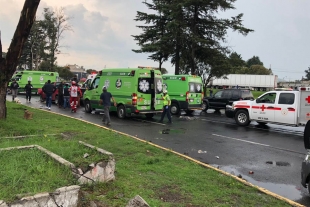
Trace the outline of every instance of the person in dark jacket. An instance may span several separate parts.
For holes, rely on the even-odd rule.
[[[14,101],[17,96],[18,92],[19,85],[16,81],[16,79],[14,79],[10,86],[10,88],[12,95],[12,101]]]
[[[69,103],[70,95],[69,88],[70,88],[68,83],[67,82],[63,88],[63,93],[64,101],[63,99],[64,103],[63,107],[65,110],[68,106],[69,108]]]
[[[64,103],[64,98],[63,94],[64,82],[62,81],[58,86],[58,107],[61,108],[63,107]]]
[[[56,89],[55,85],[51,84],[51,82],[49,79],[45,85],[44,85],[42,89],[43,91],[46,95],[46,107],[49,111],[51,108],[52,98],[52,94],[54,93]]]
[[[107,87],[105,86],[104,85],[102,89],[103,93],[100,96],[100,98],[99,105],[103,105],[104,109],[104,116],[102,120],[102,122],[106,123],[107,126],[110,126],[110,119],[109,110],[112,104],[111,103],[111,99],[114,103],[115,108],[117,105],[117,104],[111,93],[107,91]]]
[[[32,91],[33,85],[32,87],[31,81],[28,81],[28,84],[25,85],[26,98],[26,102],[30,102],[29,103],[31,102],[31,97]]]

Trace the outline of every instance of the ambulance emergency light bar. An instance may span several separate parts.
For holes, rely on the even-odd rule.
[[[159,68],[153,67],[139,66],[137,67],[139,68],[143,69],[142,68],[146,69],[150,69],[159,70]]]

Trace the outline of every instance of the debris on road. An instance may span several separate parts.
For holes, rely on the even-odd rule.
[[[198,150],[198,153],[207,153],[207,151]]]
[[[198,117],[194,117],[184,116],[180,116],[179,119],[186,120],[194,120],[198,119]]]
[[[254,172],[253,171],[249,171],[249,174],[254,174]]]
[[[219,156],[216,156],[217,159],[219,159]]]

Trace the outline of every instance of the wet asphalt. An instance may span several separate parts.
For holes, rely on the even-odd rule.
[[[222,112],[215,112],[210,109],[207,113],[196,111],[193,116],[172,116],[173,124],[165,124],[166,118],[163,124],[157,123],[159,116],[156,116],[152,119],[146,119],[143,115],[139,116],[135,116],[121,120],[117,118],[116,114],[111,114],[111,128],[140,138],[189,156],[195,159],[219,168],[230,173],[243,178],[252,183],[306,206],[310,206],[310,196],[300,183],[300,174],[301,164],[305,156],[306,151],[303,145],[303,127],[291,127],[275,125],[269,125],[262,127],[253,122],[247,127],[240,127],[235,124],[234,120],[226,117]],[[53,105],[51,111],[64,114],[98,124],[102,124],[102,111],[89,114],[84,112],[84,108],[80,107],[77,113],[71,113],[69,109],[65,110]],[[32,99],[32,103],[25,103],[23,96],[19,95],[18,98],[26,105],[39,109],[41,105],[46,105],[39,102],[39,97],[35,96]],[[11,100],[10,95],[6,99]]]

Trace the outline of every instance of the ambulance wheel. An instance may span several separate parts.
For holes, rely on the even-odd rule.
[[[147,113],[149,114],[145,114],[146,118],[150,119],[153,118],[154,114],[155,113]]]
[[[304,129],[304,145],[305,149],[310,149],[310,121],[308,121]]]
[[[85,100],[85,112],[89,113],[93,112],[92,111],[91,105],[89,100]]]
[[[245,110],[238,110],[235,115],[235,119],[236,123],[240,126],[248,126],[250,124],[249,115],[247,111]]]
[[[209,107],[207,103],[208,102],[203,101],[202,106],[202,111],[206,112],[207,111]]]
[[[45,101],[42,95],[40,95],[40,102],[44,102]]]
[[[126,117],[126,110],[124,106],[125,105],[119,105],[117,109],[117,112],[118,118],[123,119]]]
[[[178,115],[180,112],[180,108],[178,104],[176,103],[172,103],[171,106],[170,111],[172,115]]]

